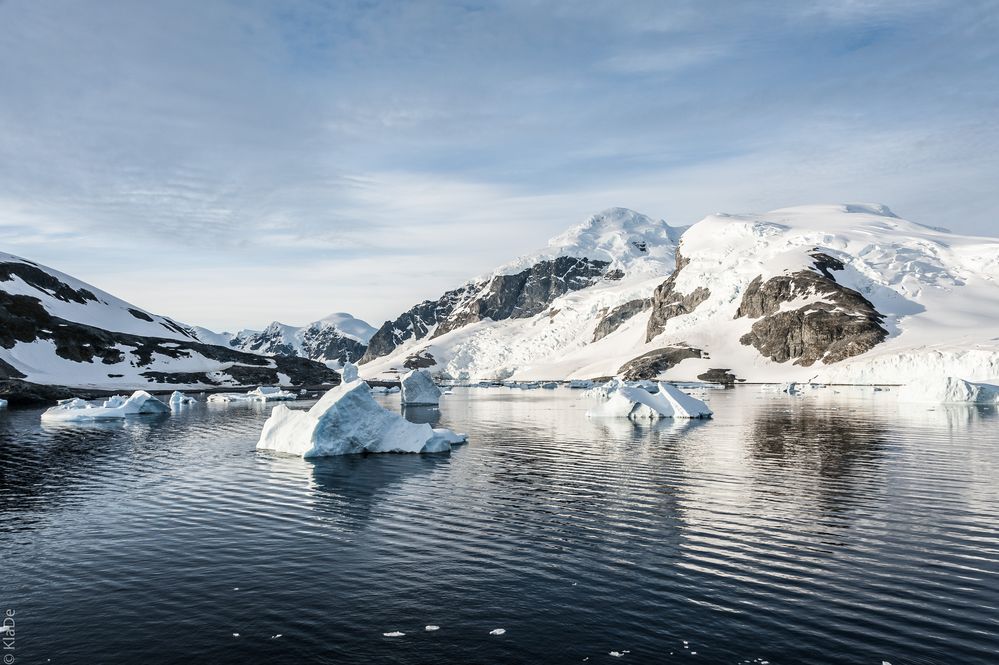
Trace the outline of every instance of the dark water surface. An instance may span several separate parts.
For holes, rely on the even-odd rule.
[[[268,407],[198,404],[174,416],[77,427],[41,427],[37,410],[0,413],[0,610],[16,610],[16,663],[580,663],[873,663],[999,664],[999,416],[993,408],[898,407],[887,393],[834,394],[831,389],[795,399],[745,387],[708,393],[716,419],[680,426],[588,421],[580,391],[457,390],[442,407],[440,424],[469,433],[471,443],[446,456],[387,455],[306,461],[253,450]],[[409,417],[435,420],[432,410]]]

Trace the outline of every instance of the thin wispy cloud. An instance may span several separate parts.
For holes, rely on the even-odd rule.
[[[264,324],[274,317],[298,324],[343,309],[377,323],[415,302],[544,243],[547,237],[605,207],[626,206],[683,225],[715,210],[747,211],[815,201],[876,200],[917,221],[998,236],[996,180],[999,168],[997,4],[989,0],[962,3],[875,1],[744,3],[729,2],[443,3],[349,2],[106,2],[9,0],[0,4],[0,239],[4,249],[52,265],[142,305],[192,323],[230,329]]]

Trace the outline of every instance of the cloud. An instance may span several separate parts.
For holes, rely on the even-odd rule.
[[[378,321],[545,242],[548,237],[608,206],[628,206],[675,223],[690,223],[711,211],[761,210],[810,201],[876,200],[918,221],[998,236],[996,179],[999,163],[997,20],[989,2],[775,2],[764,5],[707,1],[544,3],[522,0],[501,3],[275,2],[19,2],[0,3],[0,37],[6,60],[0,71],[0,240],[7,250],[44,262],[180,320],[236,328],[277,319],[300,323],[342,309]],[[252,275],[268,275],[249,292]]]

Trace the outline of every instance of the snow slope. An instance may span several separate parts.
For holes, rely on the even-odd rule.
[[[131,389],[149,387],[201,387],[221,385],[254,385],[279,383],[335,383],[337,377],[322,364],[299,358],[268,358],[198,341],[192,329],[162,316],[154,315],[64,273],[9,254],[0,254],[0,379],[20,379],[35,384],[108,389]]]
[[[495,277],[517,273],[559,257],[568,257],[608,263],[602,268],[604,276],[588,286],[556,297],[534,316],[499,320],[482,319],[440,334],[440,325],[430,325],[426,335],[418,339],[411,338],[385,356],[368,360],[360,369],[365,377],[391,376],[396,371],[405,371],[407,361],[415,357],[432,358],[435,362],[430,371],[457,379],[556,378],[613,374],[602,369],[591,369],[595,361],[608,354],[607,343],[593,343],[594,327],[617,306],[650,298],[654,290],[674,269],[676,242],[683,230],[624,208],[613,208],[595,215],[551,240],[546,248],[524,256],[470,282],[464,287],[478,294],[489,291]],[[639,311],[632,319],[646,319]]]
[[[11,295],[21,295],[39,298],[45,310],[53,316],[110,331],[191,341],[197,339],[191,329],[168,318],[150,313],[64,273],[16,256],[0,252],[0,290]]]
[[[943,374],[979,381],[999,376],[999,240],[958,235],[898,218],[884,206],[864,204],[796,206],[761,214],[708,216],[682,233],[679,245],[682,265],[672,277],[675,229],[620,208],[603,213],[553,240],[547,252],[589,256],[600,250],[626,273],[617,281],[602,280],[554,299],[544,311],[530,318],[476,321],[438,336],[410,339],[389,354],[361,366],[362,376],[374,377],[402,370],[406,360],[418,356],[434,358],[432,372],[459,379],[541,379],[586,378],[618,375],[634,359],[666,349],[692,356],[660,365],[645,363],[651,377],[688,380],[722,369],[745,381],[815,380],[845,383],[905,383]],[[602,338],[593,339],[602,316],[627,302],[653,297],[652,307],[631,316]],[[504,266],[500,271],[516,270],[545,255],[544,250]],[[646,252],[631,253],[632,239],[647,240]]]

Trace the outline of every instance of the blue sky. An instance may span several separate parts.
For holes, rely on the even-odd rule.
[[[374,324],[527,250],[600,209],[622,205],[682,226],[715,211],[750,212],[806,203],[865,201],[884,203],[908,219],[960,232],[999,235],[999,1],[975,0],[961,2],[846,0],[770,2],[548,2],[521,0],[498,2],[271,2],[0,0],[0,248],[64,270],[150,310],[216,329],[258,327],[274,319],[298,325],[336,311],[350,311]]]

